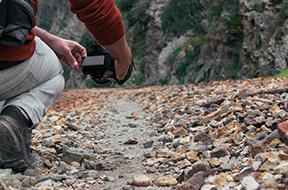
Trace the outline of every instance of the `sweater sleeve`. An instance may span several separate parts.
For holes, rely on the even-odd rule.
[[[93,35],[98,42],[103,45],[108,45],[112,44],[120,39],[125,34],[125,30],[121,14],[114,2],[114,0],[70,0],[71,4],[71,8],[72,12],[76,14],[79,19],[85,24],[87,28]]]

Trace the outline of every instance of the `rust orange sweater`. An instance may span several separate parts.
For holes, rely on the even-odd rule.
[[[98,42],[103,45],[109,45],[119,40],[124,34],[124,25],[122,20],[121,15],[114,2],[114,0],[70,0],[71,8],[72,12],[74,12],[81,21],[84,22],[89,31],[90,31]],[[26,44],[20,47],[12,47],[0,45],[0,62],[10,61],[22,61],[30,58],[33,54],[35,50],[35,43],[34,41],[35,35],[32,30],[30,34],[27,38]],[[36,6],[38,4],[37,0],[33,0]],[[36,23],[36,17],[35,19],[35,25]]]

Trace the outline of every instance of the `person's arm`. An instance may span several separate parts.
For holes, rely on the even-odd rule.
[[[86,49],[78,43],[74,41],[68,40],[63,39],[52,34],[51,34],[44,30],[36,26],[34,30],[36,35],[37,36],[49,46],[57,55],[61,60],[71,68],[76,70],[80,70],[81,66],[82,58],[87,56]]]
[[[121,39],[110,45],[103,46],[114,56],[114,57],[116,60],[115,68],[116,72],[116,75],[117,79],[122,80],[126,75],[129,67],[131,63],[132,58],[132,54],[130,49],[125,38],[125,36],[124,35]]]
[[[131,51],[125,38],[125,30],[124,25],[121,14],[115,4],[113,0],[70,0],[71,4],[71,9],[77,16],[86,26],[88,30],[92,33],[97,42],[106,48],[112,55],[116,59],[116,63],[115,67],[116,71],[117,79],[122,80],[125,76],[131,63],[132,57]]]

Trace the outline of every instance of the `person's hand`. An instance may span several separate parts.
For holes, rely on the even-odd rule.
[[[110,45],[103,46],[111,53],[111,54],[115,59],[116,60],[115,65],[116,78],[120,81],[124,79],[127,74],[128,70],[132,60],[132,53],[130,49],[126,40],[125,35],[122,38]]]
[[[60,59],[73,70],[78,70],[78,72],[81,68],[82,58],[87,57],[87,53],[85,48],[78,43],[74,41],[62,39],[63,38],[57,38],[53,40],[53,43],[51,43],[51,47]]]

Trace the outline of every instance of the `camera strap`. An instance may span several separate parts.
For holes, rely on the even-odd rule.
[[[124,84],[127,80],[128,81],[132,74],[134,68],[136,71],[136,67],[133,61],[131,61],[131,63],[127,72],[126,77],[125,75],[124,79],[120,80],[117,79],[115,69],[114,72],[114,78],[116,82],[120,85]]]

